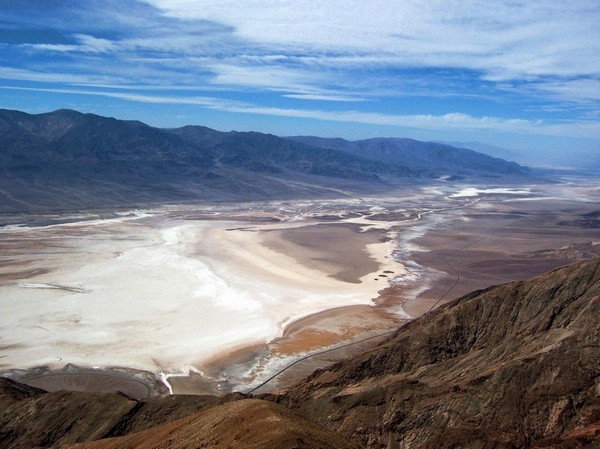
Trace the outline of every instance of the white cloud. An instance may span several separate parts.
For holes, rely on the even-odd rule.
[[[251,65],[239,62],[234,64],[224,62],[212,61],[205,64],[214,75],[211,81],[213,84],[260,88],[265,88],[273,90],[294,91],[303,91],[313,86],[321,85],[322,81],[323,75],[319,73],[312,73],[308,70],[291,68],[277,65]]]
[[[159,104],[169,104],[192,105],[200,106],[215,109],[220,109],[224,110],[229,107],[233,108],[240,107],[244,103],[228,100],[224,100],[212,97],[194,96],[189,96],[183,97],[140,94],[120,91],[116,92],[87,90],[88,89],[58,88],[40,88],[28,87],[0,86],[0,89],[32,91],[38,92],[61,93],[71,95],[80,95],[101,96],[142,103]]]
[[[585,102],[583,103],[600,101],[600,79],[576,79],[574,80],[562,80],[548,81],[542,84],[539,89],[556,97],[564,100]]]
[[[266,4],[261,0],[225,0],[191,3],[185,0],[147,0],[167,15],[183,20],[207,20],[231,26],[238,37],[250,43],[288,52],[299,51],[340,54],[350,59],[366,55],[373,60],[408,66],[446,66],[480,70],[495,80],[519,77],[557,75],[563,76],[600,74],[598,62],[598,47],[600,43],[600,10],[596,1],[558,2],[530,1],[519,4],[507,1],[488,2],[482,1],[449,2],[441,0],[434,1],[342,0],[317,1],[313,0],[273,0]],[[336,64],[342,61],[336,57],[320,56],[322,63]]]
[[[100,53],[106,52],[115,51],[117,47],[116,43],[110,40],[96,37],[84,34],[75,34],[74,37],[78,40],[83,51],[89,52]]]
[[[104,76],[97,74],[90,75],[78,73],[68,73],[61,71],[40,71],[18,68],[7,66],[0,66],[0,79],[6,79],[24,81],[28,81],[44,83],[58,83],[81,84],[89,84],[93,85],[105,83],[114,82],[114,78]]]
[[[95,53],[102,53],[114,51],[119,47],[115,42],[105,39],[97,38],[93,36],[82,34],[74,34],[73,38],[79,42],[76,44],[21,44],[25,47],[41,50],[59,52],[72,52]]]
[[[365,101],[365,98],[357,97],[346,95],[318,94],[286,94],[282,96],[287,98],[291,98],[303,100],[320,101],[345,102],[354,102]]]
[[[510,1],[489,2],[474,0],[455,2],[440,0],[419,1],[359,0],[273,0],[266,4],[261,0],[208,0],[201,2],[182,0],[145,0],[159,10],[123,6],[116,2],[94,13],[108,15],[102,22],[118,24],[120,37],[112,40],[76,31],[71,36],[75,43],[26,44],[31,49],[64,53],[81,52],[91,56],[107,57],[88,70],[103,71],[107,65],[116,74],[150,84],[162,78],[181,85],[211,85],[224,88],[281,91],[291,98],[340,100],[357,96],[362,98],[404,95],[465,95],[468,89],[426,84],[419,85],[408,75],[393,75],[390,71],[430,68],[467,70],[478,76],[481,83],[510,85],[511,81],[537,81],[536,90],[556,93],[553,98],[563,101],[580,101],[586,95],[583,82],[577,89],[556,87],[556,78],[568,82],[581,77],[600,79],[600,11],[595,0],[580,0],[576,2],[552,2],[533,0],[520,4]],[[591,90],[587,97],[596,97]]]
[[[331,111],[327,110],[267,107],[240,101],[204,96],[191,96],[153,95],[125,92],[111,92],[80,89],[31,88],[8,86],[0,86],[0,89],[33,91],[110,97],[128,101],[153,104],[173,104],[198,106],[209,109],[228,112],[283,117],[305,118],[325,121],[355,123],[435,130],[463,130],[498,131],[522,134],[531,134],[557,136],[586,137],[596,138],[600,133],[600,121],[585,121],[553,123],[546,123],[540,120],[535,121],[520,119],[483,116],[478,117],[458,112],[439,115],[429,114],[412,114],[404,115],[354,111]]]

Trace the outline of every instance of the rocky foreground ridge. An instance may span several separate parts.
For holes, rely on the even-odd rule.
[[[551,448],[600,447],[600,258],[564,267],[528,281],[515,282],[472,293],[399,329],[389,340],[359,356],[319,371],[282,394],[250,398],[236,393],[223,398],[176,396],[138,402],[121,394],[102,395],[70,392],[50,393],[0,378],[0,448],[64,447],[91,448],[340,448],[352,447],[387,448]]]
[[[596,259],[556,270],[531,280],[511,283],[472,293],[403,327],[389,340],[374,350],[316,373],[275,400],[369,447],[504,448],[529,447],[576,447],[594,442],[600,448],[600,261]]]

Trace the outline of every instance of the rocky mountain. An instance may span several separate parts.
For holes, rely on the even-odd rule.
[[[220,398],[205,396],[173,396],[145,401],[138,401],[121,394],[94,394],[65,391],[50,393],[0,377],[0,449],[27,449],[38,447],[125,449],[129,448],[150,449],[155,448],[184,449],[193,448],[254,449],[355,449],[361,447],[346,438],[322,427],[273,402],[246,398],[236,394]]]
[[[526,170],[516,163],[493,157],[465,148],[458,148],[450,145],[432,142],[424,142],[406,138],[377,138],[350,142],[340,138],[330,139],[302,136],[289,138],[292,140],[321,148],[334,149],[365,158],[370,160],[385,161],[392,163],[409,163],[411,168],[416,169],[429,170],[456,176],[471,176],[475,174],[495,174],[516,175],[523,174]]]
[[[592,259],[555,270],[531,280],[510,283],[471,293],[404,326],[384,342],[358,356],[313,373],[310,377],[284,392],[252,398],[238,394],[223,397],[175,396],[139,401],[120,394],[92,394],[77,392],[49,393],[0,378],[0,448],[50,447],[109,448],[306,448],[351,447],[386,448],[558,448],[600,447],[600,259]]]
[[[25,211],[124,206],[172,201],[199,200],[248,200],[341,195],[340,191],[357,192],[383,191],[404,180],[431,179],[445,175],[468,176],[488,176],[525,175],[527,170],[515,164],[447,146],[444,151],[428,150],[434,144],[418,143],[419,149],[405,153],[350,150],[363,147],[363,143],[345,145],[343,149],[297,139],[289,139],[253,132],[221,132],[198,126],[188,126],[176,129],[157,129],[137,121],[126,121],[68,110],[36,115],[0,109],[0,211]]]
[[[529,281],[511,283],[472,293],[401,328],[387,342],[363,355],[317,372],[283,395],[271,398],[370,448],[513,448],[534,447],[543,448],[600,447],[600,259],[595,259],[554,271]]]

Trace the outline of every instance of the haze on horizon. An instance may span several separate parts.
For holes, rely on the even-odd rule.
[[[352,139],[386,136],[453,142],[476,142],[510,149],[516,161],[542,157],[561,165],[570,159],[589,160],[600,152],[600,7],[596,1],[560,2],[447,2],[334,0],[328,2],[279,0],[271,2],[226,0],[197,2],[178,0],[115,1],[68,0],[59,2],[0,0],[0,107],[38,113],[67,108],[125,119],[137,119],[158,127],[175,127],[196,123],[220,130],[251,130],[283,135],[314,135]]]

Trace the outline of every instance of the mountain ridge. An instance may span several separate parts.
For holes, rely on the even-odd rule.
[[[514,282],[471,293],[402,327],[387,341],[374,350],[319,371],[275,400],[307,416],[329,416],[326,426],[370,447],[492,447],[501,448],[524,447],[579,447],[593,441],[600,445],[600,337],[597,318],[600,311],[600,259],[594,259],[558,269],[527,281]]]
[[[432,182],[443,176],[476,179],[483,177],[498,179],[508,176],[527,177],[527,170],[514,164],[480,155],[465,157],[466,153],[445,148],[457,157],[459,162],[433,155],[435,144],[422,143],[419,152],[429,152],[427,157],[417,157],[415,151],[405,158],[399,153],[361,154],[350,149],[327,148],[259,132],[222,132],[192,125],[174,129],[155,128],[138,121],[122,120],[69,110],[33,115],[18,111],[0,110],[0,211],[19,212],[46,210],[66,210],[101,207],[126,207],[177,201],[236,201],[318,197],[388,191],[405,182]],[[482,157],[487,163],[477,163]]]
[[[523,173],[523,167],[514,162],[508,162],[500,158],[487,155],[470,149],[457,147],[446,144],[433,142],[424,142],[408,138],[373,138],[364,140],[352,141],[337,138],[327,139],[309,136],[296,136],[289,139],[309,144],[323,148],[334,148],[352,154],[360,154],[367,159],[380,160],[386,157],[391,163],[405,158],[412,160],[415,167],[426,168],[433,170],[443,167],[446,169],[451,168],[461,175],[465,175],[474,170],[490,171],[506,174],[516,174]]]

